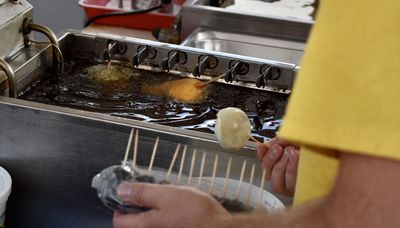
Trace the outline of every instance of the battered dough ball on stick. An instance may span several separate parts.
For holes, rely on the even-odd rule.
[[[219,76],[212,79],[208,81],[202,81],[192,78],[188,78],[176,80],[165,82],[160,85],[154,86],[155,85],[146,86],[142,88],[142,92],[151,94],[159,96],[166,96],[178,101],[186,103],[197,103],[203,101],[207,96],[208,91],[207,86],[212,83],[225,76],[225,73]]]
[[[198,85],[203,82],[196,79],[186,78],[188,79],[175,80],[177,81],[170,82],[170,87],[168,93],[169,96],[180,101],[188,103],[195,103],[203,99],[206,95],[207,89],[203,87],[197,86]]]
[[[170,81],[165,82],[159,85],[153,86],[155,85],[145,86],[142,88],[142,92],[158,96],[165,97],[169,97],[177,101],[187,103],[197,103],[203,101],[207,96],[207,88],[204,86],[202,86],[202,81],[195,79],[189,78],[185,78],[187,79],[182,79]]]
[[[225,76],[225,74],[223,74],[210,80],[205,82],[196,79],[190,78],[182,79],[170,82],[168,94],[171,97],[177,100],[188,103],[196,103],[204,99],[207,95],[207,86],[212,83]]]
[[[251,135],[251,125],[245,113],[241,110],[237,108],[229,107],[219,111],[217,114],[216,127],[215,134],[221,146],[227,149],[239,149],[243,147],[248,141]]]

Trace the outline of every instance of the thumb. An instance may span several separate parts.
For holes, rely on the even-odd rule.
[[[161,196],[165,196],[166,192],[165,187],[157,184],[141,183],[123,183],[118,186],[117,191],[118,197],[125,202],[138,206],[142,207],[153,208],[159,208],[162,201],[163,200],[159,200],[165,197],[159,197]]]

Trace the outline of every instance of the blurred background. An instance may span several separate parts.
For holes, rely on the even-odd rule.
[[[34,7],[34,22],[49,27],[57,34],[66,29],[66,28],[77,29],[82,29],[86,18],[85,14],[82,8],[78,4],[78,0],[28,0]]]

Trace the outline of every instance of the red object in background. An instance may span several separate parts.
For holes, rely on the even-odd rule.
[[[171,28],[175,20],[175,15],[156,12],[147,13],[132,15],[110,17],[99,19],[93,23],[108,25],[119,26],[130,28],[143,29],[148,30],[152,30],[158,28]],[[78,4],[84,8],[88,18],[107,13],[125,11],[121,9],[111,8],[107,8],[106,5],[111,0],[80,0]],[[173,0],[174,4],[183,5],[185,0]]]

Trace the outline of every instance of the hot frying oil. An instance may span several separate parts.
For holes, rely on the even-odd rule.
[[[148,122],[211,133],[214,132],[215,121],[218,110],[227,107],[236,107],[245,111],[253,127],[253,135],[264,140],[273,137],[280,125],[282,116],[286,105],[287,95],[217,83],[213,83],[207,86],[201,98],[192,102],[186,102],[173,96],[172,92],[163,92],[163,85],[170,85],[177,80],[183,78],[176,75],[133,68],[129,65],[124,63],[113,63],[111,69],[107,69],[107,64],[79,59],[74,59],[67,62],[63,76],[52,75],[44,79],[24,93],[21,98],[37,102],[95,112],[104,113],[114,116],[123,117]]]

